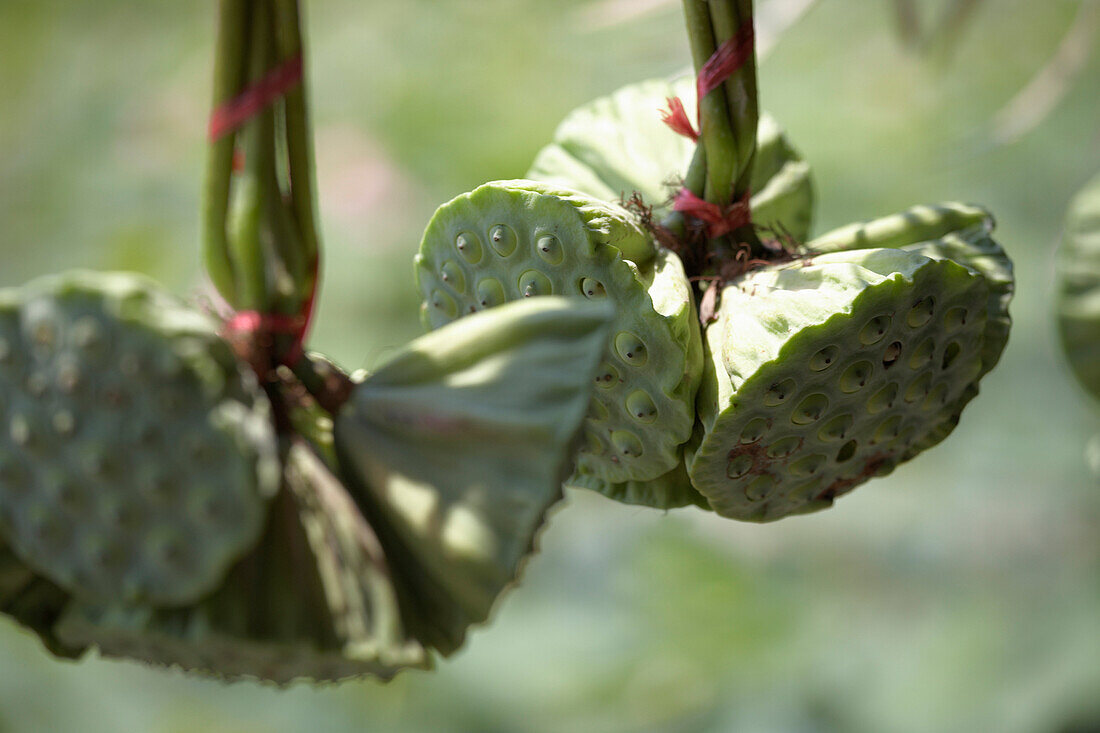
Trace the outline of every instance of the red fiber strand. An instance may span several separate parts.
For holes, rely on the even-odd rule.
[[[673,209],[707,224],[707,237],[717,238],[751,223],[750,196],[748,192],[738,201],[724,207],[703,200],[684,187],[678,193],[673,204]]]
[[[698,141],[699,135],[693,127],[691,122],[687,115],[680,97],[671,97],[667,99],[668,106],[668,110],[662,110],[662,121],[675,132],[694,141]]]
[[[302,57],[298,54],[274,69],[253,85],[215,109],[212,113],[209,121],[208,136],[211,141],[215,141],[236,129],[286,93],[301,81],[303,72]]]
[[[226,321],[223,329],[226,334],[248,334],[265,333],[275,335],[293,335],[293,342],[281,360],[282,364],[292,367],[304,356],[304,344],[313,320],[320,276],[319,265],[319,258],[315,258],[313,263],[314,279],[310,292],[303,304],[300,313],[293,315],[265,313],[253,310],[238,312]]]
[[[745,24],[737,33],[722,44],[708,60],[700,70],[697,79],[697,94],[700,101],[742,67],[751,57],[754,51],[754,31],[751,24]]]

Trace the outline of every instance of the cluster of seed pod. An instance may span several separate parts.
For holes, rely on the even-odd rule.
[[[1064,239],[1059,254],[1058,266],[1059,274],[1057,311],[1059,330],[1062,346],[1074,374],[1083,387],[1095,397],[1100,398],[1100,174],[1093,179],[1074,197],[1067,214]]]
[[[981,208],[956,204],[915,208],[898,215],[840,229],[807,243],[813,200],[809,169],[769,117],[762,117],[751,179],[751,206],[756,224],[801,243],[795,257],[751,270],[724,284],[716,319],[700,331],[695,304],[699,292],[686,278],[677,255],[639,233],[638,215],[614,203],[637,193],[663,214],[669,177],[687,167],[695,146],[663,125],[653,113],[668,96],[693,102],[691,80],[633,85],[575,111],[559,126],[554,142],[539,153],[526,181],[491,182],[442,206],[428,225],[415,263],[424,323],[430,329],[505,301],[546,294],[611,301],[617,308],[573,472],[566,485],[595,489],[619,501],[663,508],[694,504],[738,520],[768,521],[829,506],[835,498],[939,442],[952,430],[983,375],[996,363],[1008,337],[1012,265],[991,236],[993,219]]]
[[[48,277],[0,295],[0,610],[32,630],[55,655],[76,658],[94,646],[100,653],[232,678],[333,680],[368,674],[388,679],[404,667],[429,667],[434,651],[448,655],[462,643],[467,627],[486,619],[497,596],[515,579],[551,504],[557,500],[572,445],[590,398],[610,316],[607,305],[546,298],[501,308],[416,340],[372,376],[343,381],[348,398],[333,408],[309,397],[289,372],[263,382],[220,335],[220,323],[136,275],[77,273]],[[337,376],[336,367],[310,354],[311,373]]]

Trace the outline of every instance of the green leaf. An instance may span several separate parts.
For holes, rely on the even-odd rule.
[[[592,101],[569,114],[555,132],[553,143],[539,151],[526,177],[574,189],[607,201],[617,201],[637,191],[659,218],[669,212],[670,184],[686,174],[696,143],[676,133],[662,122],[661,112],[668,97],[680,96],[690,119],[695,120],[695,92],[693,78],[683,77],[673,80],[650,80],[625,87],[608,96]],[[813,192],[809,166],[791,146],[775,119],[763,114],[758,127],[757,150],[751,182],[753,219],[758,224],[784,228],[800,241],[806,239],[812,222]]]
[[[335,422],[336,447],[344,471],[359,487],[361,500],[391,559],[400,566],[394,577],[404,591],[403,600],[418,638],[448,654],[460,645],[468,625],[486,620],[497,597],[517,576],[550,506],[561,498],[561,480],[568,474],[574,439],[587,408],[598,363],[605,347],[612,310],[609,305],[541,296],[480,312],[419,338],[358,386]]]

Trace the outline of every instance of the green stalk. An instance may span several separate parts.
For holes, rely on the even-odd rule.
[[[740,68],[725,81],[727,112],[735,142],[735,164],[731,200],[738,201],[750,191],[753,162],[755,157],[759,111],[755,50]],[[712,0],[710,6],[716,44],[720,46],[728,40],[735,37],[746,27],[753,28],[753,11],[752,0]],[[745,227],[731,234],[735,240],[755,245],[758,240],[752,227]]]
[[[314,173],[312,139],[304,81],[288,93],[284,99],[286,144],[289,174],[291,205],[300,239],[300,254],[308,266],[306,276],[298,283],[300,296],[305,298],[313,291],[317,275],[315,267],[319,251],[319,240],[315,215],[316,207],[313,181]],[[299,0],[276,0],[276,42],[281,62],[303,54]]]
[[[724,87],[718,87],[709,93],[705,98],[698,100],[700,124],[700,143],[706,150],[706,184],[704,188],[704,198],[709,202],[722,206],[727,205],[731,199],[734,174],[736,163],[736,146],[727,106]],[[683,0],[685,18],[696,74],[715,52],[717,45],[707,0]]]
[[[207,154],[203,209],[203,254],[204,264],[213,284],[229,304],[237,307],[236,276],[229,252],[226,228],[235,139],[235,134],[228,134],[209,145]],[[245,75],[248,40],[249,0],[223,0],[220,4],[213,87],[213,108],[216,108],[236,95],[243,85]]]
[[[264,201],[271,199],[270,180],[275,174],[273,141],[274,133],[274,118],[270,106],[247,122],[240,133],[244,139],[245,171],[239,176],[238,189],[234,198],[234,236],[230,237],[229,250],[237,275],[237,302],[233,304],[236,308],[266,312],[273,304],[269,295],[267,257],[263,234],[270,212]],[[251,19],[251,41],[248,80],[252,84],[269,70],[272,56],[267,2],[260,0],[254,4]]]

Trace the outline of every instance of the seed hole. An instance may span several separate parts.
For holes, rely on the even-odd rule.
[[[942,362],[942,369],[947,370],[957,358],[961,352],[961,347],[958,342],[952,342],[945,350]]]
[[[854,455],[857,449],[858,445],[857,441],[851,440],[846,443],[841,447],[836,456],[836,463],[843,463],[851,459]]]
[[[902,345],[900,341],[895,341],[888,346],[885,351],[883,357],[882,362],[884,369],[889,369],[897,363],[902,351]]]

